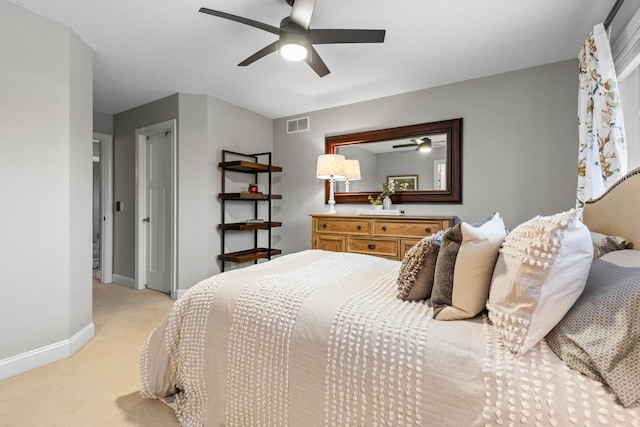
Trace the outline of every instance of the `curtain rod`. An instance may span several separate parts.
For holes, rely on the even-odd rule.
[[[616,1],[606,18],[604,22],[605,31],[606,30],[608,30],[615,16],[622,5],[623,1],[625,0],[616,0]]]

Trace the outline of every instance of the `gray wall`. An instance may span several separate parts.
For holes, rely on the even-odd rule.
[[[93,111],[93,131],[96,132],[108,135],[113,135],[113,116],[108,114],[96,111]]]
[[[178,147],[178,231],[178,288],[187,288],[209,275],[216,255],[211,253],[209,245],[212,219],[211,205],[215,199],[209,169],[212,169],[208,140],[207,105],[207,96],[179,94]]]
[[[217,226],[220,221],[220,204],[217,197],[220,190],[220,173],[217,166],[221,158],[221,149],[251,153],[272,151],[273,121],[260,115],[209,96],[181,93],[114,115],[114,175],[115,189],[114,201],[125,201],[125,212],[115,212],[114,231],[114,274],[134,279],[135,265],[135,156],[134,137],[135,129],[170,119],[177,118],[178,206],[178,260],[177,265],[178,289],[187,289],[199,281],[219,271],[216,258],[220,251],[220,238]],[[228,243],[229,250],[240,250],[253,243],[250,233],[229,236]],[[248,204],[236,205],[229,208],[231,217],[247,218],[253,216]],[[249,175],[235,177],[237,182],[228,184],[247,187],[243,180],[249,179]]]
[[[4,0],[0,0],[0,56],[3,60],[0,70],[0,115],[2,122],[0,129],[0,190],[4,202],[0,206],[0,263],[2,272],[0,308],[4,321],[0,323],[0,360],[67,340],[92,322],[91,230],[92,84],[92,51],[69,28],[41,17]]]
[[[286,117],[274,121],[274,150],[276,159],[285,169],[281,186],[283,194],[283,240],[281,246],[286,253],[307,249],[311,246],[310,214],[324,212],[324,182],[315,178],[316,157],[323,153],[325,136],[463,117],[463,204],[406,204],[400,206],[410,215],[458,215],[464,220],[474,221],[495,210],[500,211],[510,229],[537,214],[549,214],[573,207],[576,187],[577,133],[576,105],[578,85],[576,61],[572,60],[355,104],[302,114],[311,116],[312,129],[308,132],[286,134]],[[339,205],[339,213],[352,213],[366,205]]]

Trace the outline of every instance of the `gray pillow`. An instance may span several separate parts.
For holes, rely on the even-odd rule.
[[[640,251],[622,250],[613,252],[593,261],[585,289],[574,305],[557,325],[546,336],[546,342],[556,355],[571,368],[607,384],[616,395],[624,407],[635,407],[640,405]]]
[[[434,310],[434,318],[443,309],[451,305],[453,289],[453,280],[455,263],[462,239],[462,235],[461,224],[458,224],[453,227],[443,236],[441,246],[436,260],[434,278],[434,286],[432,291],[431,300]]]
[[[626,249],[628,245],[625,238],[617,236],[610,236],[596,232],[590,230],[591,239],[593,244],[594,252],[594,259],[597,259],[608,253],[613,251]]]
[[[431,236],[424,238],[407,252],[402,262],[397,282],[398,290],[398,298],[405,300],[420,300],[429,298],[431,294],[434,278],[435,265],[439,249],[439,246],[433,243]]]

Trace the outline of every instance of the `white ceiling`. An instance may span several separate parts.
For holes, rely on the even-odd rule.
[[[445,84],[574,58],[594,24],[603,21],[615,0],[317,0],[310,28],[363,28],[387,30],[385,43],[381,44],[319,45],[315,46],[332,73],[321,79],[304,63],[291,63],[273,53],[247,67],[237,67],[238,63],[277,39],[274,35],[255,28],[197,12],[200,7],[207,7],[278,26],[281,19],[291,12],[285,0],[10,0],[21,6],[71,27],[94,50],[94,109],[105,113],[114,114],[177,92],[208,94],[272,118],[276,118]]]

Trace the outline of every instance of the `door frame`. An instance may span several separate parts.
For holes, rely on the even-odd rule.
[[[100,143],[100,252],[100,265],[98,277],[102,283],[113,283],[113,173],[113,136],[96,132],[93,132],[93,139]]]
[[[170,280],[171,298],[176,299],[177,293],[177,192],[177,121],[173,119],[136,129],[135,136],[137,163],[136,161],[136,176],[135,237],[135,289],[144,289],[146,280],[146,249],[145,228],[141,226],[146,210],[146,187],[145,172],[147,168],[146,156],[147,152],[146,140],[147,136],[167,131],[171,132],[170,145],[171,183],[170,230]]]

